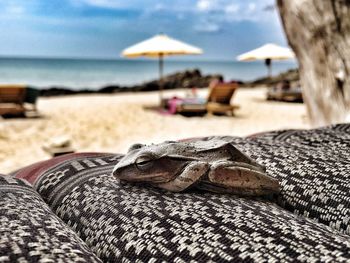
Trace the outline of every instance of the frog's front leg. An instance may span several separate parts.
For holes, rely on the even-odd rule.
[[[260,170],[249,164],[243,163],[238,163],[227,161],[219,161],[211,165],[210,170],[208,174],[208,180],[210,181],[205,183],[209,184],[213,184],[213,191],[230,193],[249,196],[256,195],[265,195],[269,194],[278,193],[280,189],[278,180],[274,178],[269,176],[265,173]]]
[[[209,164],[206,162],[194,161],[185,167],[185,168],[175,179],[165,183],[155,184],[154,185],[158,187],[169,191],[176,192],[180,192],[186,189],[187,189],[194,184],[199,181],[202,176],[206,175],[209,169]]]

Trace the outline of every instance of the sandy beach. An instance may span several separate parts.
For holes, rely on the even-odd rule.
[[[39,98],[38,107],[41,117],[37,118],[18,119],[0,119],[0,173],[6,173],[38,161],[50,158],[49,154],[41,147],[54,138],[63,136],[71,139],[74,148],[80,152],[94,151],[99,152],[112,152],[125,153],[130,145],[137,142],[150,143],[193,137],[215,135],[245,136],[254,133],[278,129],[295,128],[309,128],[304,104],[297,103],[271,102],[265,100],[266,88],[242,88],[237,91],[231,103],[241,106],[234,117],[224,116],[186,117],[179,115],[163,115],[151,110],[145,110],[143,106],[156,105],[159,99],[158,92],[136,93],[127,93],[111,95],[84,95],[44,98]],[[174,90],[165,92],[166,98],[175,95],[184,96],[185,90]],[[206,96],[208,90],[200,90],[200,96]]]

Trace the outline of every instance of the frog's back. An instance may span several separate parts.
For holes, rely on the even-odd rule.
[[[187,157],[209,162],[212,161],[226,159],[230,159],[232,156],[227,146],[227,142],[220,140],[212,140],[208,141],[204,141],[182,142],[166,142],[161,144],[156,147],[159,149],[152,149],[164,156],[170,156]]]

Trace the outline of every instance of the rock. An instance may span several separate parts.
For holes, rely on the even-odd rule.
[[[57,156],[61,155],[75,152],[74,148],[72,146],[71,140],[69,136],[65,135],[57,137],[51,139],[51,140],[42,146],[43,150],[44,150],[52,156]]]
[[[48,97],[49,96],[59,96],[66,95],[81,94],[86,94],[93,93],[97,92],[92,90],[86,89],[78,90],[74,90],[64,87],[54,87],[46,89],[41,89],[40,92],[40,96]]]
[[[183,72],[180,72],[163,77],[163,89],[189,88],[194,87],[201,88],[208,87],[211,80],[215,78],[219,78],[223,76],[217,74],[215,75],[209,75],[203,76],[198,68],[193,70],[187,70]],[[152,80],[154,81],[144,83],[133,87],[132,88],[137,91],[149,91],[158,90],[160,85],[159,80]]]
[[[107,94],[112,93],[123,92],[154,91],[159,90],[160,83],[158,79],[132,86],[109,85],[97,90],[83,89],[79,90],[75,90],[64,87],[54,87],[40,90],[40,96],[57,96],[79,94],[104,93]],[[163,78],[163,89],[190,88],[194,87],[199,88],[203,88],[208,87],[211,80],[222,77],[223,76],[218,74],[208,75],[204,75],[197,69],[193,69],[168,75]],[[297,69],[293,69],[270,78],[266,77],[249,82],[236,81],[241,87],[248,86],[259,86],[263,85],[274,86],[279,82],[283,80],[288,80],[292,83],[299,80],[299,74]]]
[[[295,82],[299,81],[299,73],[298,69],[292,69],[275,76],[271,77],[267,77],[261,78],[250,82],[246,82],[242,85],[245,86],[262,86],[260,85],[274,86],[278,83],[284,80],[287,80],[292,83]]]
[[[119,91],[120,90],[120,86],[116,85],[108,85],[110,86],[106,86],[98,90],[97,89],[97,93],[114,93]]]
[[[82,89],[80,90],[74,90],[64,87],[53,87],[45,89],[40,90],[40,96],[57,96],[77,94],[105,93],[109,93],[137,91],[154,91],[159,90],[160,83],[159,80],[154,80],[137,85],[125,87],[122,87],[118,85],[109,85],[97,90]],[[189,88],[193,87],[200,88],[208,87],[211,80],[215,78],[219,78],[223,76],[217,74],[215,75],[207,75],[203,76],[199,69],[193,69],[168,75],[163,78],[163,89]]]

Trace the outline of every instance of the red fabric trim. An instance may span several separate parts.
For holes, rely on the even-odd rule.
[[[31,165],[25,167],[15,172],[15,177],[18,178],[24,179],[30,183],[33,184],[39,178],[41,174],[50,168],[62,162],[80,157],[89,157],[105,155],[109,155],[112,153],[103,153],[90,152],[86,153],[76,153],[68,154],[52,158],[51,159],[35,163]]]

